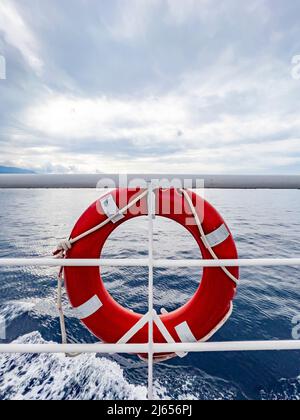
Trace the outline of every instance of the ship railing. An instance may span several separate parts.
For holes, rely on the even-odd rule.
[[[205,188],[228,189],[300,189],[300,176],[234,176],[172,175],[126,175],[121,182],[119,175],[97,175],[0,175],[0,188],[81,188],[94,188],[99,185],[99,179],[113,179],[116,187],[125,187],[135,179],[144,179],[149,190],[148,199],[148,228],[149,232],[148,251],[148,258],[138,259],[105,259],[63,260],[48,258],[0,258],[0,267],[85,267],[89,266],[130,267],[147,267],[149,272],[148,279],[148,319],[147,317],[149,335],[147,343],[135,344],[16,344],[0,344],[0,353],[13,354],[33,354],[56,353],[74,354],[89,353],[110,354],[114,353],[135,354],[148,354],[148,399],[154,399],[153,384],[153,354],[180,353],[190,353],[260,351],[300,350],[300,340],[247,341],[183,343],[153,343],[153,327],[155,319],[153,283],[155,268],[206,267],[266,267],[285,266],[300,267],[300,258],[287,258],[220,260],[182,260],[154,259],[153,229],[154,223],[154,204],[153,191],[157,185],[158,180],[163,179],[171,184],[173,179],[187,179],[191,180],[190,188],[197,188],[199,179],[204,180]]]

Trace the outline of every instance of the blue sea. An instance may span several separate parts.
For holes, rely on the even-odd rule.
[[[175,399],[300,399],[300,352],[253,352],[251,353],[191,354],[183,359],[176,359],[155,366],[155,398],[166,400]],[[117,355],[106,356],[84,355],[72,359],[59,355],[0,355],[0,399],[146,399],[147,366],[135,356]],[[80,214],[101,194],[97,190],[0,190],[0,257],[49,257],[59,239],[67,237]],[[300,256],[300,191],[230,191],[208,190],[204,195],[221,213],[231,229],[241,258],[287,257]],[[214,341],[292,339],[293,317],[300,315],[300,270],[293,267],[275,268],[241,268],[241,280],[232,316],[226,325],[213,337]],[[5,318],[7,326],[7,338],[4,342],[31,343],[60,342],[60,327],[55,304],[57,268],[1,268],[0,273],[0,317]],[[160,269],[155,271],[155,306],[158,312],[162,307],[170,311],[185,303],[197,289],[201,275],[200,269]],[[144,313],[147,309],[147,270],[132,268],[113,268],[103,270],[106,286],[116,300],[131,309]],[[198,254],[196,243],[183,228],[169,221],[158,218],[155,222],[155,255],[161,258],[196,258]],[[114,233],[106,245],[104,256],[112,258],[143,257],[147,255],[147,220],[143,218],[126,223]],[[73,317],[65,296],[68,335],[71,342],[96,342],[95,338]]]

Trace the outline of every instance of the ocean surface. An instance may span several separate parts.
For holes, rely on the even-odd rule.
[[[183,359],[176,359],[155,366],[155,393],[157,399],[300,399],[300,352],[253,352],[220,354],[191,354]],[[142,399],[146,398],[147,369],[145,364],[136,357],[123,355],[107,356],[85,355],[72,359],[57,355],[0,355],[0,399]],[[59,239],[67,237],[79,216],[101,194],[97,190],[0,190],[0,257],[49,257]],[[300,256],[300,191],[211,191],[206,191],[206,197],[222,214],[235,236],[240,258],[287,257]],[[241,280],[232,316],[226,325],[213,337],[212,341],[291,339],[294,317],[300,314],[300,271],[293,267],[275,268],[241,268]],[[60,342],[60,330],[55,303],[56,295],[56,268],[0,268],[0,316],[6,320],[7,338],[1,342],[34,343]],[[170,311],[185,303],[197,289],[201,275],[201,269],[163,269],[155,271],[155,307],[159,312],[162,307]],[[131,309],[144,313],[147,309],[147,270],[133,268],[103,269],[106,286],[116,300]],[[195,241],[183,228],[169,221],[158,218],[155,222],[155,254],[161,258],[197,258],[198,250]],[[104,256],[112,258],[143,257],[147,255],[147,220],[143,218],[126,223],[114,233],[106,245]],[[82,343],[97,341],[72,315],[65,297],[69,341]]]

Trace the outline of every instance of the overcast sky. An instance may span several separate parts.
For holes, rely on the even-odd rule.
[[[30,168],[45,172],[141,172],[249,173],[300,173],[300,79],[292,76],[292,58],[300,53],[300,0],[78,0],[0,0],[0,55],[6,59],[6,80],[0,80],[0,164]]]

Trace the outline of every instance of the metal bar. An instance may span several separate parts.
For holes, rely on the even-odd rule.
[[[150,313],[149,312],[143,316],[131,329],[126,332],[123,337],[119,340],[117,344],[125,344],[129,342],[134,336],[137,332],[141,330],[149,321],[150,317]]]
[[[11,258],[0,258],[0,266],[14,267],[18,266],[21,267],[37,267],[41,266],[46,267],[92,267],[103,266],[120,267],[124,266],[131,267],[148,267],[149,261],[148,259],[114,259],[116,260],[108,259],[65,259],[43,258],[21,258],[17,259]]]
[[[153,349],[154,353],[199,352],[230,352],[234,351],[238,352],[251,351],[300,351],[300,340],[291,340],[281,341],[255,341],[233,342],[220,342],[198,343],[182,343],[154,344]],[[69,344],[65,345],[59,344],[0,344],[0,353],[15,354],[20,353],[31,354],[54,353],[98,353],[102,354],[119,353],[129,354],[144,353],[148,353],[148,343],[143,344]]]
[[[253,267],[292,266],[300,266],[300,258],[281,259],[277,258],[271,259],[249,259],[227,260],[166,260],[160,259],[154,260],[154,268],[169,268],[192,267],[196,268],[199,267]]]
[[[81,175],[71,174],[52,175],[34,174],[2,174],[0,177],[0,188],[78,188],[82,189],[87,188],[99,188],[102,186],[114,188],[131,186],[132,187],[141,185],[141,180],[144,186],[153,180],[166,182],[172,185],[174,180],[179,181],[184,187],[184,181],[188,180],[189,183],[187,188],[199,188],[199,181],[204,181],[206,188],[219,189],[300,189],[300,175],[227,175],[179,174],[147,174],[131,174],[127,175],[109,174],[85,174]]]
[[[112,354],[116,353],[121,354],[133,354],[148,353],[148,344],[146,343],[144,344],[64,344],[16,344],[0,344],[0,354],[3,353],[11,354],[18,353],[32,354],[53,353],[76,354],[81,353],[89,353]]]
[[[170,333],[155,310],[154,311],[154,321],[160,332],[168,344],[169,343],[175,343],[175,341]],[[177,353],[177,356],[181,357],[179,358],[183,358],[188,354],[184,352],[181,353]]]
[[[154,243],[153,238],[155,210],[155,202],[153,184],[151,181],[148,186],[148,232],[149,236],[148,245],[148,253],[149,263],[148,268],[149,272],[148,283],[148,311],[149,315],[148,328],[148,400],[153,400],[153,345],[154,336],[153,335],[153,323],[154,301],[153,293],[154,281],[154,273],[153,258],[154,260],[153,249]]]
[[[186,344],[182,343],[163,345],[159,344],[154,345],[154,351],[158,353],[162,353],[166,350],[166,346],[168,346],[168,351],[171,352],[178,352],[178,351],[191,353],[192,352],[229,352],[236,351],[240,352],[249,351],[267,351],[300,350],[300,340],[286,340],[288,341],[280,340],[277,341],[262,341],[230,342],[216,343],[212,342],[202,343],[190,343]]]
[[[13,267],[95,267],[99,266],[122,267],[149,267],[149,259],[65,259],[43,258],[0,258],[0,266]],[[287,266],[300,266],[300,258],[292,258],[288,259],[249,259],[227,260],[175,260],[161,259],[153,260],[153,268],[179,268],[190,267],[194,268],[201,267],[250,267],[254,266],[258,267]]]

